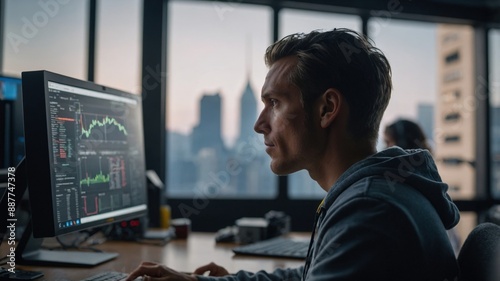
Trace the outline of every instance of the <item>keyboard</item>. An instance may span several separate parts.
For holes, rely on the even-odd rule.
[[[277,257],[287,258],[302,259],[306,258],[309,245],[309,240],[300,238],[277,237],[245,245],[236,247],[232,249],[235,254],[248,255],[260,256]]]
[[[6,269],[0,267],[0,280],[34,280],[38,278],[43,276],[43,273],[38,271],[19,270],[19,269],[14,270],[14,273],[13,273]]]
[[[82,281],[115,281],[124,280],[128,275],[128,274],[121,272],[111,271],[107,271],[109,272],[103,272],[81,280]]]

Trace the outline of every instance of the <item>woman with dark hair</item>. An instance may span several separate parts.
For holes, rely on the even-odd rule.
[[[418,149],[416,148],[426,149],[432,152],[425,135],[423,131],[419,125],[414,122],[405,119],[401,119],[385,127],[384,135],[384,140],[387,147],[394,146],[398,146],[404,149]]]

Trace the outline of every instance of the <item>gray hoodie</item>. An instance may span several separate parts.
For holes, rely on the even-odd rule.
[[[452,281],[458,276],[458,269],[454,253],[445,230],[457,225],[459,218],[458,210],[446,193],[448,186],[442,182],[429,152],[425,150],[405,150],[395,147],[384,150],[353,165],[341,176],[330,190],[317,214],[316,226],[311,253],[304,266],[294,269],[278,269],[271,273],[260,271],[256,273],[241,271],[233,275],[217,278],[213,277],[199,276],[198,280],[302,280],[351,280],[356,281],[369,280],[402,281],[421,280]]]

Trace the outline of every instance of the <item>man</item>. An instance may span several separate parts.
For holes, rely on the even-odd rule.
[[[311,177],[328,193],[318,209],[312,237],[312,247],[304,266],[296,269],[278,269],[271,273],[262,272],[252,273],[241,271],[231,276],[223,267],[211,263],[196,270],[195,275],[209,271],[211,276],[182,275],[161,265],[145,263],[132,273],[130,277],[148,275],[145,280],[354,280],[434,280],[439,281],[454,280],[458,271],[454,254],[446,234],[446,229],[456,225],[459,218],[458,211],[446,193],[447,185],[442,183],[429,153],[422,150],[405,151],[399,148],[391,148],[377,153],[375,148],[380,121],[388,103],[392,86],[390,65],[384,55],[360,35],[348,29],[338,29],[331,31],[289,35],[267,48],[265,59],[269,69],[261,95],[265,106],[255,124],[255,130],[264,135],[266,151],[271,157],[271,168],[274,173],[281,175],[306,169]]]

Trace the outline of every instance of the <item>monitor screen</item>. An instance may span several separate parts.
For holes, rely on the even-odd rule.
[[[21,78],[10,76],[0,75],[0,148],[0,168],[15,167],[24,156],[24,135],[23,131]]]
[[[33,233],[34,237],[49,237],[127,219],[140,217],[147,214],[147,197],[143,135],[142,108],[142,101],[140,96],[105,87],[91,82],[83,81],[45,71],[32,71],[22,73],[24,104],[24,120],[26,147],[26,170],[32,216]]]
[[[1,75],[0,78],[0,99],[5,100],[15,100],[19,97],[19,93],[21,89],[21,79],[16,77],[12,77]]]

